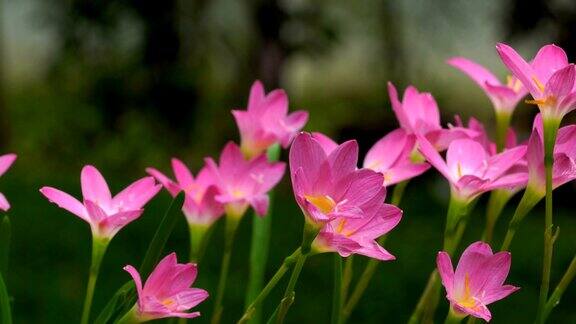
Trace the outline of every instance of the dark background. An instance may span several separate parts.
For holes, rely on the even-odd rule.
[[[260,78],[269,90],[280,86],[288,91],[291,109],[307,109],[311,114],[306,130],[322,131],[340,140],[357,138],[364,153],[377,139],[398,126],[388,103],[386,83],[389,79],[402,89],[410,83],[436,96],[446,125],[456,113],[466,118],[474,114],[492,130],[493,114],[489,101],[470,80],[443,62],[453,55],[467,56],[491,68],[504,78],[505,72],[494,51],[496,41],[509,42],[528,58],[544,43],[554,42],[566,49],[572,59],[576,51],[576,5],[568,1],[398,1],[376,0],[359,1],[111,0],[1,0],[0,83],[0,145],[3,152],[16,152],[19,157],[13,168],[0,180],[0,187],[12,204],[13,246],[7,284],[14,298],[15,323],[58,323],[79,321],[89,263],[90,233],[85,222],[49,203],[37,191],[43,185],[56,186],[79,197],[79,175],[82,164],[94,164],[103,172],[115,192],[142,175],[148,165],[168,172],[170,156],[181,157],[196,171],[205,156],[216,156],[226,140],[240,140],[229,109],[245,106],[250,84]],[[405,210],[404,219],[387,241],[387,247],[399,260],[383,264],[350,321],[359,323],[406,322],[421,291],[440,245],[449,188],[434,170],[409,184],[401,207]],[[539,205],[524,224],[512,246],[513,264],[509,281],[523,289],[492,307],[495,323],[528,322],[534,317],[541,269],[543,206]],[[127,264],[139,264],[151,236],[171,198],[163,191],[149,204],[142,218],[123,229],[110,245],[98,284],[92,313],[98,313],[115,290],[130,277],[121,268]],[[332,257],[322,255],[311,258],[305,267],[288,320],[294,323],[324,323],[330,320]],[[285,178],[277,190],[268,275],[299,242],[303,217],[293,201],[289,181]],[[570,184],[557,191],[555,221],[562,229],[556,248],[552,278],[555,285],[575,252],[576,221],[573,208],[574,186]],[[238,320],[243,308],[251,218],[244,218],[234,254],[223,322]],[[196,285],[214,292],[222,249],[221,223],[208,248]],[[574,302],[576,289],[571,286],[549,322],[575,322]],[[177,251],[182,261],[187,259],[188,233],[183,217],[169,242],[169,250]],[[526,139],[536,108],[522,104],[516,111],[513,122],[522,139]],[[480,200],[465,237],[466,245],[480,238],[486,201]],[[205,315],[196,322],[206,322],[211,314],[211,299],[198,307]],[[518,198],[504,212],[497,243]],[[268,314],[278,300],[284,282],[266,305]],[[439,320],[443,317],[448,303],[442,299]],[[358,258],[356,274],[361,271],[365,260]]]

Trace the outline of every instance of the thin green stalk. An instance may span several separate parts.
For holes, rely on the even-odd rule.
[[[248,322],[251,318],[262,302],[266,299],[269,294],[275,287],[285,274],[299,258],[301,255],[301,248],[298,248],[295,252],[285,259],[281,266],[262,290],[254,299],[251,304],[247,307],[245,312],[238,322],[238,324],[242,324]]]
[[[545,322],[553,309],[559,302],[564,292],[573,280],[576,275],[576,255],[575,255],[565,273],[546,304],[542,316],[542,321]]]
[[[344,264],[344,268],[342,277],[341,292],[341,296],[343,303],[347,300],[348,296],[348,290],[350,286],[352,279],[354,271],[353,270],[354,255],[351,255],[345,259]]]
[[[508,190],[501,189],[499,190],[495,190],[491,192],[486,212],[486,223],[484,231],[482,236],[482,240],[487,243],[491,243],[496,222],[497,222],[504,208],[512,196],[514,194]]]
[[[341,322],[342,297],[341,292],[342,294],[342,258],[339,254],[335,253],[334,256],[334,285],[333,290],[332,311],[331,324],[340,324]]]
[[[235,235],[242,216],[232,215],[229,214],[225,216],[225,246],[221,266],[221,270],[216,295],[213,313],[211,319],[211,323],[214,324],[220,323],[223,307],[222,303],[226,287],[227,280]]]
[[[198,262],[201,257],[201,254],[203,254],[204,246],[206,245],[205,241],[207,240],[207,235],[210,227],[204,225],[190,224],[189,223],[190,245],[190,261],[194,263]]]
[[[12,324],[11,308],[10,301],[6,286],[4,280],[2,276],[2,273],[0,273],[0,323],[7,324]]]
[[[137,318],[136,313],[136,305],[134,305],[134,306],[115,323],[117,324],[136,324],[142,322]]]
[[[471,208],[467,203],[458,199],[452,193],[448,209],[444,237],[443,250],[452,256],[460,241],[466,226],[466,216]],[[440,284],[437,271],[435,269],[431,274],[424,290],[409,320],[409,323],[419,323],[421,318],[432,318],[437,306],[438,296],[440,289]]]
[[[457,324],[461,322],[464,317],[463,315],[458,314],[450,307],[446,318],[444,322],[446,324]]]
[[[6,274],[8,267],[9,255],[11,235],[11,224],[8,215],[3,215],[0,224],[0,272]]]
[[[349,299],[347,297],[348,286],[351,280],[347,277],[351,277],[352,259],[351,255],[347,260],[344,273],[343,290],[342,296],[344,306],[342,309],[341,321],[345,323],[361,298],[369,284],[375,272],[380,261],[373,259],[369,259],[365,268]],[[399,206],[401,202],[406,187],[409,182],[408,180],[396,184],[393,188],[391,203],[392,205]],[[383,246],[387,237],[386,235],[379,238],[378,243]],[[345,270],[350,268],[349,273]]]
[[[92,250],[92,257],[86,293],[81,320],[81,324],[85,324],[89,323],[91,307],[95,289],[96,282],[98,277],[99,271],[103,257],[104,257],[109,241],[108,239],[93,237]]]
[[[502,251],[506,251],[508,250],[516,232],[520,224],[525,217],[534,207],[542,198],[541,194],[540,194],[530,186],[528,186],[525,191],[508,225],[508,228],[504,239],[500,249]]]
[[[543,323],[543,311],[548,297],[550,282],[551,265],[553,254],[553,247],[556,236],[554,232],[553,223],[553,214],[552,179],[553,163],[554,159],[553,155],[557,132],[561,120],[549,119],[544,121],[544,161],[546,176],[545,216],[544,243],[544,250],[542,276],[539,299],[538,314],[539,322]]]
[[[266,266],[268,257],[271,227],[272,221],[272,206],[274,199],[274,193],[272,190],[269,194],[270,199],[269,210],[268,214],[264,217],[253,217],[251,245],[249,261],[250,263],[250,268],[246,293],[245,304],[247,307],[253,301],[261,290],[263,285]],[[280,145],[276,144],[267,149],[268,161],[278,161],[281,150]],[[256,310],[250,321],[253,324],[259,324],[261,321],[261,315],[259,310]]]
[[[320,230],[307,222],[305,222],[301,247],[301,253],[294,267],[283,297],[280,303],[276,319],[276,323],[279,324],[283,323],[286,315],[295,298],[295,287],[304,264],[311,250],[311,245],[318,232]]]
[[[496,139],[497,151],[502,152],[504,148],[512,114],[507,112],[497,112],[496,115]]]
[[[469,316],[468,321],[467,319],[467,324],[476,324],[477,322],[477,318],[472,316]]]

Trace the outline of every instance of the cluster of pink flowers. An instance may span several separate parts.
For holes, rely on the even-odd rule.
[[[434,168],[448,181],[452,203],[468,208],[484,193],[499,190],[511,195],[525,189],[536,202],[546,196],[546,143],[550,125],[559,126],[564,115],[576,108],[576,67],[569,63],[563,50],[555,45],[544,46],[530,62],[526,61],[509,46],[500,43],[496,50],[512,74],[504,84],[489,71],[473,61],[458,56],[447,62],[468,75],[486,94],[492,103],[497,117],[508,121],[519,102],[530,92],[532,98],[528,103],[538,105],[540,112],[534,121],[531,135],[525,143],[518,143],[515,132],[505,124],[503,137],[493,142],[480,122],[472,117],[466,126],[457,115],[454,124],[442,125],[439,108],[433,96],[412,86],[407,87],[400,101],[395,85],[388,83],[390,102],[400,127],[381,137],[369,150],[359,168],[359,144],[353,139],[339,144],[324,134],[301,132],[308,119],[308,113],[303,111],[288,113],[288,99],[284,90],[278,89],[266,94],[263,85],[257,80],[252,86],[246,110],[232,110],[240,135],[240,145],[230,141],[224,147],[217,160],[207,156],[196,177],[181,159],[173,158],[171,163],[174,180],[155,168],[146,168],[148,175],[134,182],[113,197],[104,176],[92,165],[82,168],[80,179],[82,200],[53,187],[44,187],[39,190],[48,200],[89,223],[94,243],[94,251],[83,322],[88,321],[93,290],[101,259],[108,244],[120,230],[143,215],[145,206],[164,187],[172,197],[184,195],[182,210],[191,229],[191,236],[201,235],[222,218],[226,218],[226,235],[234,237],[234,227],[250,208],[260,217],[266,217],[270,208],[269,193],[283,178],[287,164],[270,160],[265,152],[275,146],[289,147],[289,173],[295,200],[304,215],[305,227],[313,235],[307,243],[304,238],[300,252],[300,270],[307,255],[333,252],[342,257],[358,254],[380,261],[392,261],[396,257],[386,250],[379,239],[395,228],[404,216],[401,209],[385,202],[388,188],[408,181]],[[463,212],[450,208],[448,216],[444,250],[437,255],[437,268],[452,312],[461,317],[469,315],[489,321],[492,317],[487,305],[510,295],[520,288],[504,284],[511,267],[511,254],[505,250],[495,253],[487,242],[475,242],[465,249],[456,268],[452,266],[451,257],[458,245],[465,220]],[[191,287],[198,274],[196,263],[179,264],[175,253],[171,253],[159,262],[144,284],[138,270],[130,264],[124,267],[134,281],[138,298],[136,305],[122,317],[125,322],[142,322],[165,317],[195,318],[201,313],[189,311],[209,297],[206,290]],[[552,152],[552,188],[576,179],[576,124],[557,129]],[[0,156],[0,175],[6,172],[17,157],[13,154]],[[222,293],[231,250],[224,253]],[[219,322],[221,296],[217,296],[214,322]],[[6,211],[11,206],[0,192],[0,209]]]

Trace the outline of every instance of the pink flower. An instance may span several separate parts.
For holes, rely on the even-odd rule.
[[[460,70],[470,77],[486,94],[491,101],[497,113],[501,113],[512,114],[519,101],[527,94],[527,90],[523,86],[521,81],[512,76],[508,76],[506,84],[502,84],[498,78],[487,69],[473,61],[460,57],[450,58],[447,63]]]
[[[255,81],[251,88],[247,111],[233,109],[232,113],[236,120],[241,136],[241,144],[242,152],[248,157],[254,157],[264,151],[270,146],[276,143],[280,143],[285,149],[299,130],[304,126],[308,119],[308,113],[304,111],[298,111],[288,114],[288,98],[284,90],[280,89],[275,90],[266,95],[261,81]]]
[[[570,181],[576,179],[576,125],[570,125],[559,129],[554,150],[554,159],[552,175],[552,185],[554,189]],[[543,135],[543,123],[540,113],[535,119],[532,133],[529,140],[527,154],[529,177],[528,187],[543,198],[545,194],[545,173],[544,158]]]
[[[160,191],[161,186],[156,184],[153,177],[145,177],[133,183],[116,195],[112,197],[106,181],[98,170],[90,164],[81,169],[81,185],[84,202],[82,203],[67,193],[51,187],[44,187],[39,190],[49,201],[74,214],[90,224],[94,236],[110,239],[122,228],[139,217],[143,212],[143,206]]]
[[[147,168],[146,171],[157,179],[169,192],[174,197],[181,191],[185,191],[185,200],[182,209],[186,217],[189,224],[194,224],[208,226],[212,224],[223,215],[224,211],[223,205],[214,198],[219,194],[214,178],[207,167],[202,168],[195,179],[190,171],[183,162],[175,158],[171,160],[173,172],[176,178],[176,183],[154,168]]]
[[[124,270],[128,272],[132,277],[136,285],[138,296],[138,301],[132,315],[140,322],[169,317],[194,318],[200,316],[200,312],[185,312],[204,301],[208,296],[208,292],[202,289],[189,287],[194,283],[197,276],[197,268],[196,264],[189,263],[181,264],[177,264],[177,257],[175,253],[171,253],[159,262],[148,278],[143,287],[140,275],[136,269],[130,265],[125,266]]]
[[[388,81],[388,90],[393,110],[399,122],[401,128],[405,130],[407,134],[412,134],[421,135],[428,139],[438,150],[444,150],[452,140],[460,138],[466,138],[474,134],[469,131],[456,127],[445,129],[441,128],[439,110],[435,100],[430,93],[420,93],[414,86],[409,86],[405,91],[401,102],[399,101],[396,89],[392,83]]]
[[[0,176],[4,174],[11,166],[16,159],[17,158],[16,154],[7,154],[0,156]],[[10,205],[5,196],[1,193],[0,194],[0,210],[4,211],[8,211],[10,209]]]
[[[506,174],[514,165],[523,158],[526,152],[526,146],[519,146],[491,156],[481,144],[471,139],[461,139],[453,141],[448,148],[445,161],[431,144],[425,138],[419,137],[419,149],[422,154],[450,183],[452,194],[460,200],[469,202],[484,192],[499,188],[514,187],[525,180],[525,174]]]
[[[262,154],[250,160],[246,160],[243,156],[238,146],[234,142],[229,142],[222,151],[218,166],[212,158],[206,158],[206,164],[208,169],[212,174],[219,193],[215,196],[215,200],[223,204],[228,214],[238,216],[242,216],[250,204],[259,216],[263,216],[267,213],[269,202],[268,191],[272,189],[281,179],[285,170],[285,164],[281,162],[276,162],[272,163],[268,161],[266,156]]]
[[[426,163],[416,163],[412,161],[411,157],[416,145],[416,136],[407,134],[404,129],[396,129],[385,136],[377,142],[374,145],[368,152],[364,160],[363,167],[367,168],[383,174],[385,186],[393,185],[420,175],[429,169],[430,165]]]
[[[320,252],[337,252],[343,257],[347,257],[352,254],[359,254],[384,261],[393,260],[396,258],[377,243],[376,239],[392,230],[399,222],[403,212],[398,208],[389,204],[384,204],[382,199],[379,204],[374,204],[373,210],[366,210],[361,218],[338,217],[328,223],[323,227],[313,243],[313,248]]]
[[[528,180],[528,171],[526,159],[526,156],[524,156],[505,172],[503,176],[501,176],[499,181],[506,181],[506,179],[513,178],[513,185],[506,186],[501,190],[506,190],[511,196],[526,187]],[[480,144],[481,144],[489,156],[497,155],[497,151],[496,144],[490,140],[485,130],[484,125],[474,118],[470,118],[468,124],[468,129],[477,132],[477,136],[471,138]],[[507,150],[512,149],[518,146],[516,134],[512,128],[509,128],[504,145],[504,149]],[[456,124],[461,127],[464,127],[462,122],[459,116],[456,116]]]
[[[511,266],[511,254],[507,252],[493,253],[489,245],[483,242],[475,242],[464,251],[459,261],[455,272],[448,252],[439,252],[437,258],[437,268],[447,293],[447,298],[450,302],[451,306],[456,312],[490,321],[491,315],[487,305],[506,297],[519,289],[518,287],[503,284],[507,277]]]
[[[520,80],[528,90],[534,99],[526,102],[538,105],[545,120],[551,119],[561,120],[564,115],[576,108],[576,91],[574,90],[576,71],[573,64],[569,64],[566,54],[560,47],[553,45],[546,45],[540,49],[531,63],[526,62],[514,49],[505,44],[499,43],[496,48],[503,62],[516,78]]]
[[[383,186],[383,175],[367,169],[357,169],[358,147],[356,141],[348,141],[338,146],[327,155],[321,144],[311,135],[307,133],[301,133],[296,138],[291,148],[289,157],[291,177],[295,198],[308,222],[318,228],[338,217],[364,218],[366,211],[370,211],[382,204],[385,197],[385,190]]]

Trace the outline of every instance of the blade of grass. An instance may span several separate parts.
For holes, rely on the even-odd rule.
[[[9,255],[9,251],[11,235],[11,226],[10,221],[8,215],[3,215],[0,224],[0,272],[6,274],[8,266]]]

